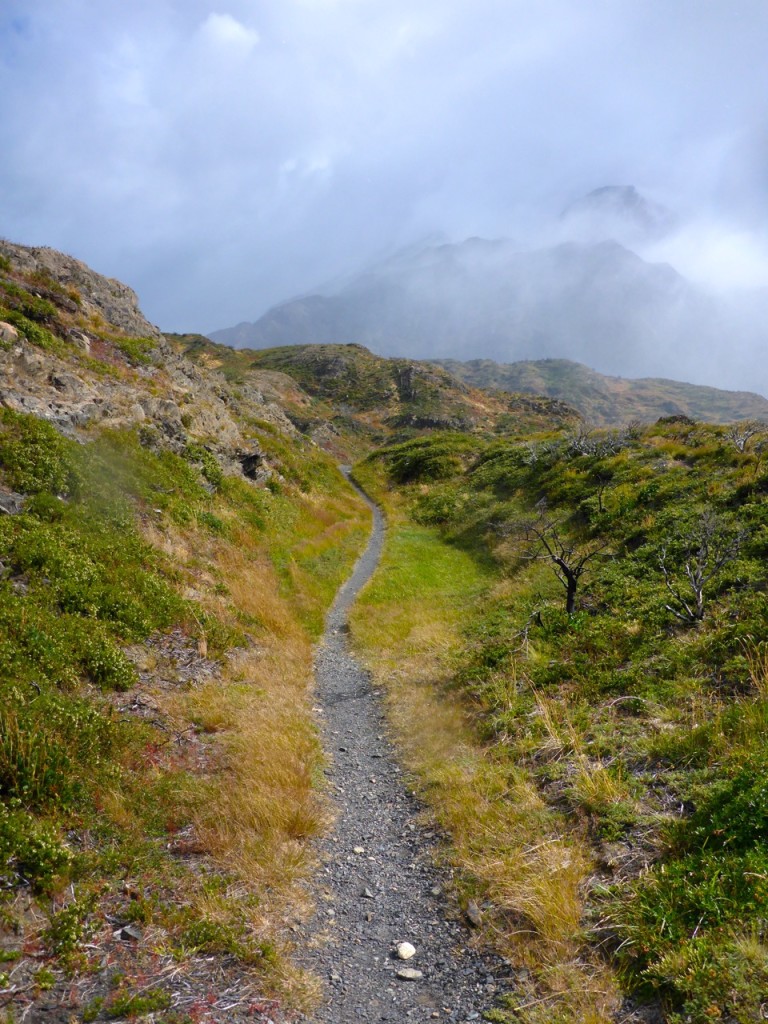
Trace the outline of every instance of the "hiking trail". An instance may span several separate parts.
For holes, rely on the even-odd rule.
[[[511,972],[504,962],[473,949],[471,930],[455,903],[449,900],[450,876],[434,864],[438,837],[423,824],[423,807],[412,794],[389,737],[378,688],[349,651],[347,617],[349,608],[377,566],[383,546],[384,522],[380,509],[361,490],[375,517],[370,542],[328,614],[325,633],[316,657],[316,700],[329,762],[327,777],[337,816],[332,831],[320,843],[322,866],[316,885],[317,912],[307,931],[300,961],[323,978],[327,987],[322,1005],[310,1019],[313,1024],[350,1024],[356,1022],[479,1021],[503,983],[498,975]],[[415,955],[406,960],[398,958],[397,945],[405,941],[415,947]],[[413,978],[398,977],[403,970],[421,974]]]

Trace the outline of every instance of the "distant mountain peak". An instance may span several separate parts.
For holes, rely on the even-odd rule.
[[[630,246],[658,240],[671,232],[676,224],[676,217],[668,208],[646,198],[633,185],[610,185],[600,187],[568,205],[561,213],[560,220],[571,235],[581,240],[593,242],[611,238]]]

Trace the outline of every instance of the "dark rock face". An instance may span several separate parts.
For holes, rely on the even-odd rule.
[[[25,496],[9,490],[4,487],[0,487],[0,514],[6,514],[15,515],[22,511],[26,500]]]

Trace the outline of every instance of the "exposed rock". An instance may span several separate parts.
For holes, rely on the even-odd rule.
[[[73,374],[65,372],[54,372],[49,375],[49,380],[53,387],[58,391],[67,394],[78,395],[82,393],[85,388],[84,382],[79,378]]]
[[[413,981],[419,980],[423,978],[423,973],[417,969],[411,968],[401,968],[396,972],[399,979]]]
[[[267,475],[269,475],[269,470],[266,466],[264,453],[255,441],[251,451],[239,451],[236,453],[241,465],[243,474],[250,479],[257,480],[262,477],[266,469]]]
[[[181,411],[176,403],[167,399],[161,399],[148,396],[143,396],[138,400],[146,416],[156,421],[173,423],[181,427]]]
[[[0,344],[5,346],[15,344],[19,338],[19,333],[16,327],[4,321],[0,321]]]
[[[44,372],[46,364],[46,360],[40,351],[22,342],[14,351],[14,355],[19,363],[19,368],[29,375],[35,376]]]
[[[261,485],[275,474],[270,458],[253,435],[262,425],[296,438],[298,434],[277,402],[283,400],[282,391],[271,381],[282,375],[267,374],[266,391],[247,382],[235,391],[214,369],[194,364],[142,316],[132,289],[94,272],[78,260],[50,249],[26,247],[0,241],[0,253],[10,258],[13,278],[54,304],[60,312],[49,327],[64,343],[61,349],[40,348],[4,320],[0,326],[0,406],[46,420],[66,435],[82,441],[95,426],[118,430],[141,425],[142,443],[157,450],[168,450],[183,456],[190,443],[203,443],[227,474],[241,475]],[[149,362],[132,360],[120,343],[121,334],[152,338],[154,345]],[[37,273],[33,283],[19,275]]]
[[[92,341],[88,335],[81,331],[72,329],[68,333],[68,337],[77,347],[87,354],[90,353]]]
[[[25,503],[25,496],[4,488],[0,488],[0,513],[15,515],[22,511]]]
[[[160,342],[162,335],[158,328],[147,321],[140,310],[136,293],[129,287],[121,282],[97,273],[80,260],[47,247],[30,247],[0,240],[0,253],[10,259],[15,268],[24,272],[40,272],[47,273],[63,286],[75,289],[82,300],[81,311],[86,315],[97,314],[110,326],[133,336],[151,338]]]

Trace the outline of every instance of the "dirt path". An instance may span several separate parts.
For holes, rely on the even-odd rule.
[[[326,1002],[312,1019],[313,1024],[344,1024],[348,1022],[475,1021],[492,1004],[502,966],[479,954],[469,946],[471,936],[459,912],[443,895],[447,880],[432,863],[436,838],[419,823],[420,806],[410,794],[388,738],[379,696],[368,675],[350,654],[347,638],[347,611],[378,563],[383,541],[383,519],[374,505],[374,528],[368,548],[329,613],[325,636],[316,658],[317,696],[324,724],[325,743],[333,765],[327,772],[338,815],[333,832],[322,845],[323,867],[317,890],[318,911],[306,939],[303,962],[326,980]],[[395,949],[400,942],[411,942],[417,953],[406,961],[399,959]],[[422,975],[411,981],[397,976],[406,967]]]

